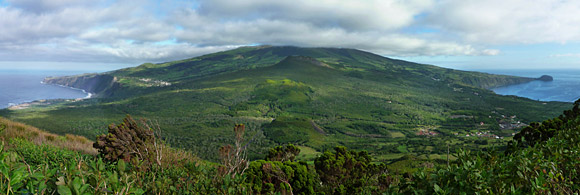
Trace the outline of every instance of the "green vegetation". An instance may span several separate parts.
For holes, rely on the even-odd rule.
[[[323,190],[334,194],[360,194],[364,192],[369,193],[366,188],[370,186],[374,187],[378,187],[378,184],[372,182],[377,182],[375,177],[379,175],[382,171],[386,171],[385,167],[371,164],[372,159],[371,158],[366,151],[357,152],[349,151],[344,147],[336,147],[333,152],[328,151],[315,160],[315,166],[318,174],[323,185]]]
[[[96,156],[80,153],[47,145],[38,145],[26,140],[12,138],[7,150],[3,141],[0,145],[0,191],[5,194],[171,194],[235,194],[276,193],[313,194],[317,192],[333,192],[333,189],[321,187],[330,184],[332,180],[320,179],[317,173],[322,171],[303,161],[297,162],[293,160],[300,153],[300,149],[292,145],[288,145],[272,148],[269,153],[267,160],[259,160],[248,163],[244,156],[244,125],[237,125],[234,129],[235,141],[234,146],[225,146],[219,151],[224,164],[216,164],[191,158],[178,162],[173,161],[175,152],[160,151],[156,157],[163,156],[158,163],[142,163],[148,159],[134,159],[141,156],[136,153],[129,153],[129,163],[120,158],[114,159],[110,156],[111,150],[100,150],[100,154]],[[363,168],[355,172],[360,176],[364,176],[365,167],[377,167],[370,164],[370,156],[365,152],[355,153],[349,152],[344,148],[335,155],[356,154],[356,159],[346,158],[328,158],[333,153],[327,152],[322,160],[317,159],[317,165],[333,170],[345,171],[341,164],[348,163],[364,158],[366,160],[356,163],[356,167]],[[117,135],[119,127],[129,134],[151,131],[128,117],[119,125],[110,125],[108,136]],[[144,141],[133,144],[134,149],[147,148],[150,142]],[[349,184],[343,184],[342,186],[350,190],[355,188]],[[103,144],[118,147],[116,144],[107,142]],[[23,126],[24,131],[36,128]],[[103,147],[98,142],[95,147]],[[225,152],[229,148],[234,152]],[[120,151],[114,154],[124,154]]]
[[[423,193],[455,194],[462,193],[472,194],[477,192],[482,193],[505,194],[511,193],[520,194],[571,194],[577,192],[580,188],[580,177],[578,153],[580,146],[577,141],[580,137],[580,101],[576,101],[573,109],[566,111],[559,117],[526,127],[526,131],[519,132],[516,138],[522,138],[512,141],[506,153],[490,152],[481,152],[459,151],[457,160],[451,166],[431,172],[420,171],[407,179],[407,189]]]
[[[314,149],[314,153],[329,150],[339,145],[359,151],[367,149],[376,161],[391,163],[406,155],[411,155],[423,160],[446,159],[447,150],[454,151],[460,148],[472,150],[487,150],[510,140],[512,133],[519,131],[510,127],[519,124],[540,121],[556,116],[569,103],[555,102],[540,102],[518,97],[497,95],[486,88],[530,81],[534,79],[454,70],[392,59],[353,49],[280,47],[262,46],[258,47],[245,47],[184,60],[157,64],[149,64],[105,73],[47,79],[47,82],[84,88],[97,93],[95,98],[77,101],[56,100],[19,110],[0,110],[0,116],[35,126],[60,135],[71,134],[93,138],[106,132],[108,125],[129,114],[137,118],[147,118],[158,123],[164,129],[160,136],[168,145],[187,150],[213,162],[219,162],[218,148],[233,141],[228,130],[235,124],[246,123],[246,133],[251,141],[246,155],[252,160],[263,159],[270,147],[290,143]],[[505,139],[466,135],[477,135],[482,131]]]
[[[288,161],[294,161],[296,157],[300,152],[299,148],[291,144],[284,146],[278,146],[269,150],[267,157],[266,155],[266,160],[273,161],[283,161],[281,162]]]
[[[251,162],[245,175],[246,178],[251,187],[251,191],[266,194],[276,192],[291,192],[295,194],[315,194],[315,190],[317,190],[316,178],[312,171],[313,171],[306,163],[302,162],[280,161],[271,161],[259,160]]]
[[[148,64],[106,73],[46,79],[46,82],[77,87],[96,93],[98,98],[82,100],[53,100],[38,102],[26,109],[0,110],[0,122],[0,193],[5,194],[312,194],[454,194],[469,193],[504,194],[508,193],[521,194],[573,193],[580,189],[579,159],[580,119],[580,100],[569,110],[555,118],[568,103],[556,102],[540,102],[518,97],[497,95],[485,88],[530,81],[534,79],[453,70],[391,59],[352,49],[277,47],[245,47],[184,60],[159,64]],[[129,115],[150,120],[134,120]],[[119,125],[111,124],[127,116]],[[11,120],[23,122],[37,127],[32,127]]]
[[[1,141],[22,146],[24,145],[20,143],[32,143],[36,145],[42,145],[45,150],[65,149],[91,155],[97,154],[97,150],[92,147],[92,142],[85,137],[68,134],[61,136],[44,131],[34,127],[5,119],[0,117],[0,141]],[[15,147],[18,149],[23,149],[26,147]],[[35,157],[40,159],[40,156]]]
[[[570,110],[566,110],[563,114],[558,117],[553,119],[547,120],[541,123],[537,123],[535,122],[524,128],[516,135],[514,136],[514,140],[509,143],[510,147],[508,151],[515,150],[518,145],[519,147],[526,146],[533,146],[539,143],[544,142],[557,135],[558,131],[561,129],[570,129],[575,128],[576,125],[580,124],[577,120],[580,115],[580,107],[579,109],[580,100],[578,100],[574,103],[574,107]]]
[[[185,158],[175,161],[178,157],[188,156],[176,150],[164,150],[158,153],[165,157],[158,163],[140,163],[145,159],[125,161],[105,157],[107,150],[100,150],[101,154],[96,156],[43,144],[38,144],[19,138],[7,136],[6,132],[18,126],[21,131],[46,133],[32,127],[2,120],[2,138],[9,138],[9,145],[2,141],[0,145],[0,191],[4,194],[271,194],[275,193],[288,194],[455,194],[465,193],[470,194],[572,194],[580,189],[580,177],[578,153],[580,146],[577,141],[580,137],[580,101],[576,101],[573,108],[558,117],[527,127],[515,137],[520,138],[511,142],[505,152],[491,151],[471,152],[467,150],[459,150],[452,161],[431,160],[427,161],[408,155],[390,164],[376,163],[367,151],[355,151],[339,146],[325,152],[314,159],[314,166],[302,161],[294,161],[300,154],[300,148],[293,145],[285,145],[271,148],[265,160],[248,161],[245,155],[248,140],[245,134],[245,125],[235,125],[233,144],[224,146],[220,148],[221,165],[193,158]],[[128,116],[121,125],[110,125],[109,134],[121,128],[127,131],[152,131],[151,127],[141,126]],[[143,141],[135,148],[146,148],[151,142]],[[414,170],[402,171],[400,166],[408,168],[410,164],[418,167]]]

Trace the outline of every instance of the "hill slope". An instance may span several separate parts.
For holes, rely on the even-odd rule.
[[[459,71],[387,58],[367,52],[350,49],[282,47],[261,46],[257,47],[245,47],[184,60],[159,64],[148,64],[106,73],[68,77],[48,78],[44,82],[82,88],[97,93],[98,98],[74,102],[63,102],[21,110],[2,110],[0,115],[47,129],[56,133],[72,133],[92,137],[105,132],[106,125],[130,114],[136,117],[145,117],[158,121],[164,129],[164,137],[175,146],[191,149],[203,157],[213,159],[220,144],[231,142],[231,127],[236,123],[246,123],[249,128],[248,135],[252,141],[250,148],[252,157],[259,157],[269,146],[290,142],[321,151],[339,145],[345,145],[351,148],[369,150],[381,160],[392,160],[409,153],[426,158],[438,158],[448,150],[445,140],[453,139],[453,148],[471,147],[476,148],[489,146],[473,143],[481,138],[465,138],[464,134],[489,131],[488,135],[507,136],[514,132],[511,127],[556,116],[560,112],[557,108],[568,103],[548,102],[544,103],[511,96],[500,96],[485,88],[528,82],[536,79]]]
[[[58,148],[76,151],[86,154],[94,155],[98,153],[92,146],[93,142],[86,138],[85,137],[68,134],[61,136],[47,132],[31,126],[24,124],[8,120],[4,118],[0,117],[0,142],[13,143],[17,143],[21,140],[30,142],[36,145],[46,145]],[[9,146],[14,146],[19,144],[13,144]]]

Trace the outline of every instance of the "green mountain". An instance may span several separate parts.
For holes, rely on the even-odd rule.
[[[489,88],[533,81],[537,79],[454,70],[393,59],[354,49],[282,47],[262,46],[240,48],[179,61],[156,64],[147,64],[105,73],[63,77],[45,78],[45,83],[72,86],[96,94],[96,98],[74,101],[48,101],[24,110],[0,110],[0,116],[33,125],[59,134],[72,133],[92,138],[106,132],[107,125],[129,115],[151,119],[162,127],[164,139],[174,146],[191,150],[203,158],[215,160],[218,146],[232,142],[232,126],[243,122],[248,128],[250,158],[263,157],[266,149],[274,145],[292,143],[299,145],[303,151],[312,151],[299,158],[309,159],[321,151],[341,145],[357,150],[368,150],[379,161],[392,161],[408,154],[427,159],[441,159],[448,149],[465,148],[480,149],[493,147],[493,143],[507,141],[517,128],[534,121],[540,121],[557,116],[568,103],[554,102],[540,102],[513,96],[501,96],[491,92]],[[505,139],[484,139],[474,135],[479,132],[487,137],[505,137]]]

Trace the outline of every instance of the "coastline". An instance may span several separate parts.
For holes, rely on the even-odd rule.
[[[580,91],[578,91],[578,86],[580,86],[580,78],[577,76],[580,75],[580,70],[488,70],[485,72],[493,74],[500,74],[529,77],[536,77],[540,75],[549,75],[553,77],[553,81],[544,81],[538,80],[527,83],[490,88],[490,90],[499,95],[512,95],[526,98],[538,101],[547,102],[555,101],[560,102],[574,102],[580,98]]]
[[[56,98],[54,99],[42,99],[30,101],[28,101],[20,103],[10,103],[8,104],[9,106],[5,108],[0,108],[2,109],[15,110],[20,110],[29,108],[33,106],[44,105],[49,105],[56,101],[63,101],[74,102],[81,101],[83,100],[92,98],[94,94],[87,92],[83,89],[76,88],[63,85],[53,84],[48,84],[43,81],[40,81],[41,84],[46,85],[52,85],[70,89],[74,90],[81,91],[87,95],[87,96],[79,98],[71,99]]]
[[[87,94],[87,96],[81,99],[87,99],[91,98],[94,94],[90,93],[91,92],[86,92],[86,90],[72,87],[64,85],[56,84],[48,84],[43,81],[40,81],[41,84],[46,85],[60,86],[60,87],[76,90],[81,91],[86,94]],[[78,98],[77,98],[75,99],[80,99]]]
[[[31,102],[26,102],[18,104],[13,105],[6,108],[4,109],[13,110],[19,110],[28,108],[32,106],[39,105],[50,105],[51,103],[46,100],[42,99],[44,100],[35,100]]]

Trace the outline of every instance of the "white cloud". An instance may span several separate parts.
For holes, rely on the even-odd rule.
[[[343,28],[347,30],[395,30],[410,25],[413,21],[413,17],[428,8],[433,4],[433,0],[409,0],[405,1],[397,0],[367,0],[363,1],[355,0],[319,0],[315,1],[307,0],[281,1],[259,0],[234,1],[224,0],[207,0],[201,2],[199,13],[212,17],[223,17],[237,19],[252,20],[258,17],[263,19],[272,20],[283,19],[289,21],[307,22],[317,26],[326,27],[336,27]]]
[[[199,55],[231,49],[239,46],[218,46],[196,47],[185,43],[174,45],[159,45],[148,43],[143,45],[123,44],[119,44],[113,47],[95,47],[91,48],[91,51],[102,56],[108,56],[115,59],[137,62],[150,61],[158,62],[171,61],[177,59],[184,59]]]
[[[496,55],[500,54],[500,51],[495,49],[485,49],[481,52],[485,55]]]
[[[236,1],[216,0],[186,1],[116,0],[6,0],[7,6],[0,8],[0,61],[36,60],[55,61],[128,62],[156,62],[180,59],[231,48],[240,45],[259,44],[357,48],[389,56],[499,55],[500,50],[488,49],[490,43],[511,40],[522,42],[530,42],[533,32],[516,37],[523,30],[537,31],[542,28],[548,28],[555,19],[541,19],[553,11],[542,11],[538,14],[521,13],[512,13],[518,4],[509,2],[507,8],[469,1],[404,0],[305,0],[283,1],[257,0]],[[442,31],[426,34],[408,33],[407,28],[433,27]],[[567,33],[565,37],[544,38],[548,40],[567,41],[580,34]],[[570,24],[576,22],[569,17],[557,24],[573,29]],[[528,27],[522,30],[504,25],[519,25],[523,20]],[[546,22],[535,24],[533,19],[539,18]],[[563,6],[557,6],[558,11],[565,11]],[[544,32],[547,37],[554,32]],[[452,10],[446,10],[444,6],[449,6]],[[509,19],[514,14],[518,17]]]
[[[363,49],[385,55],[405,56],[422,55],[495,55],[499,52],[484,52],[477,48],[470,45],[433,39],[433,37],[423,37],[401,33],[401,29],[414,24],[414,18],[432,5],[433,1],[363,1],[335,1],[331,0],[319,1],[269,1],[252,0],[241,3],[237,1],[210,1],[202,3],[198,10],[184,9],[174,13],[173,22],[185,28],[176,33],[176,37],[181,41],[206,45],[249,44],[255,43],[277,45],[288,45],[330,47],[345,47]],[[259,17],[251,13],[259,13]]]
[[[441,0],[430,13],[425,22],[430,25],[449,33],[457,35],[468,42],[479,44],[523,44],[546,43],[557,43],[576,42],[580,41],[580,15],[577,14],[580,9],[580,1],[568,0],[489,0],[485,1],[473,0]]]

